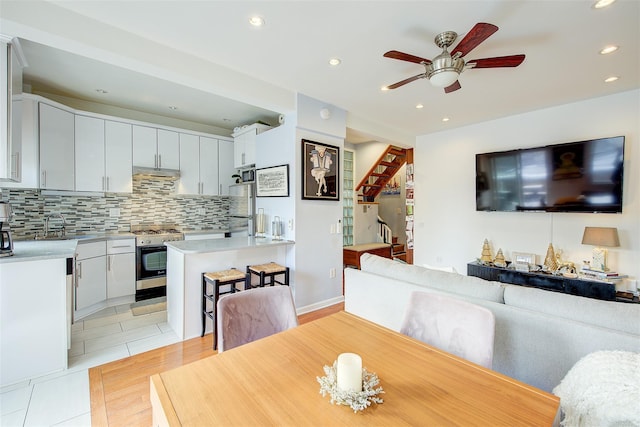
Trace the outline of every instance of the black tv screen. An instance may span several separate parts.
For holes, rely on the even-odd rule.
[[[525,211],[611,213],[622,213],[622,205],[624,136],[597,139],[532,148],[480,154],[476,154],[476,211]]]

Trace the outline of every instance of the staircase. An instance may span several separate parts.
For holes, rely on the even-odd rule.
[[[373,203],[375,199],[400,168],[406,163],[407,154],[406,149],[395,146],[389,145],[369,171],[363,178],[357,186],[355,190],[357,192],[363,191],[358,194],[358,203]]]
[[[397,237],[393,237],[392,240],[392,258],[401,260],[405,262],[407,261],[406,256],[405,245],[403,244],[399,244],[397,241]]]
[[[381,242],[386,243],[390,243],[392,246],[392,258],[401,260],[406,262],[406,256],[405,245],[397,242],[398,238],[394,236],[392,236],[392,232],[390,228],[386,223],[382,222],[379,217],[378,226],[378,238]]]

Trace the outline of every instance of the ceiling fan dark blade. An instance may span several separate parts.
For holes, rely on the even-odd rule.
[[[451,53],[452,56],[460,51],[462,57],[467,54],[499,29],[498,27],[492,24],[484,23],[477,23],[457,45]]]
[[[431,60],[419,57],[409,54],[401,52],[394,50],[392,50],[387,52],[382,56],[389,58],[406,61],[420,64],[421,63],[431,64]]]
[[[514,55],[499,57],[487,58],[471,60],[465,64],[474,66],[471,68],[485,68],[508,67],[517,67],[523,62],[525,58],[525,54],[517,54],[519,55]]]
[[[461,88],[461,86],[458,80],[455,81],[457,82],[455,82],[449,86],[444,88],[445,93],[449,93],[457,90]]]
[[[406,84],[421,78],[426,78],[426,73],[422,73],[417,75],[387,86],[387,89],[395,89]]]

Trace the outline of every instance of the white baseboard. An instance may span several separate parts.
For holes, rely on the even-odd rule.
[[[337,297],[322,301],[309,305],[302,307],[296,309],[297,315],[308,313],[314,311],[334,305],[339,303],[344,302],[344,296]]]

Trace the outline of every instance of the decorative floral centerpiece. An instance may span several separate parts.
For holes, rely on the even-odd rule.
[[[320,392],[324,398],[328,393],[331,397],[330,404],[349,405],[355,412],[364,410],[373,403],[381,404],[384,400],[377,395],[385,392],[378,385],[380,381],[375,373],[370,373],[363,367],[362,372],[363,386],[361,391],[343,390],[338,388],[337,383],[337,360],[331,367],[326,365],[323,367],[326,376],[322,377],[317,377],[317,380],[320,384]]]

